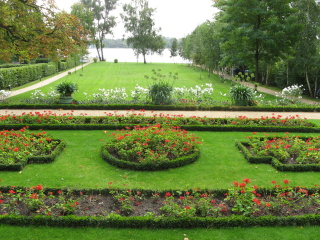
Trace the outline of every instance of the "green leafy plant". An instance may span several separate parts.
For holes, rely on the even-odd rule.
[[[171,84],[170,85],[169,81],[172,77],[174,80],[178,79],[178,74],[173,74],[170,72],[167,79],[166,80],[167,76],[161,73],[161,69],[157,69],[159,70],[157,72],[154,68],[152,71],[153,75],[154,76],[150,78],[153,80],[153,85],[152,83],[149,87],[149,99],[150,97],[152,103],[157,105],[161,104],[163,105],[167,105],[171,104],[172,99],[173,83]],[[149,77],[145,75],[145,78],[149,79]]]
[[[230,88],[230,96],[232,100],[235,105],[240,106],[254,105],[254,92],[251,88],[238,84]]]
[[[78,85],[76,83],[64,81],[55,86],[56,91],[62,96],[70,96],[74,93],[78,91]]]

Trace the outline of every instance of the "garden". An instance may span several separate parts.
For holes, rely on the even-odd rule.
[[[287,118],[275,114],[258,118],[248,118],[244,116],[232,118],[185,117],[181,115],[163,115],[146,116],[143,109],[138,113],[129,112],[125,115],[112,114],[96,117],[86,116],[85,111],[82,116],[73,116],[72,112],[60,115],[49,111],[32,110],[19,115],[3,114],[0,120],[1,129],[7,129],[1,133],[1,148],[6,150],[8,155],[0,159],[1,166],[12,166],[19,161],[24,162],[19,168],[1,171],[0,218],[2,224],[1,233],[19,231],[22,235],[27,228],[38,236],[45,236],[44,229],[52,236],[73,238],[80,237],[78,231],[91,240],[108,234],[112,240],[121,237],[149,239],[152,231],[153,239],[199,239],[212,239],[212,234],[221,239],[227,239],[234,234],[243,235],[246,240],[272,233],[274,237],[286,234],[292,238],[306,234],[313,237],[317,233],[319,220],[318,211],[320,207],[318,167],[319,161],[319,120],[302,119],[294,114]],[[291,165],[309,166],[309,171],[286,170],[276,169],[272,161],[284,161],[277,155],[286,156],[292,151],[311,155],[312,162],[305,158]],[[202,73],[202,86],[221,90],[213,97],[223,102],[232,82],[222,82],[218,79],[206,78],[205,73],[183,66],[184,70],[198,77]],[[88,73],[85,69],[83,73],[67,75],[67,81],[76,82],[80,89],[89,90],[83,84]],[[249,150],[265,160],[250,161],[245,152]],[[28,97],[14,96],[14,104]],[[187,88],[194,88],[194,84],[183,81]],[[114,65],[119,72],[124,70],[124,66]],[[174,82],[184,77],[180,72]],[[262,150],[253,150],[256,145],[261,145]],[[13,157],[14,161],[6,162],[7,156]],[[80,95],[74,95],[78,102],[82,101]],[[42,161],[29,160],[40,156]],[[40,91],[50,91],[50,85]],[[245,142],[244,148],[239,148],[239,143]],[[273,148],[278,151],[269,153]],[[136,89],[134,83],[130,89]],[[104,66],[112,67],[107,62]],[[69,106],[76,108],[76,103]],[[41,151],[34,151],[42,146]],[[280,151],[276,146],[283,146]]]

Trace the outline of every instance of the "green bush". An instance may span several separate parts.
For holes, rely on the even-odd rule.
[[[253,101],[254,99],[254,92],[251,88],[238,84],[230,88],[230,96],[233,102],[236,106],[251,106],[255,103]]]

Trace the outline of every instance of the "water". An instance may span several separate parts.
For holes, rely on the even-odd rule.
[[[127,48],[105,48],[103,49],[104,57],[107,62],[113,62],[115,58],[116,60],[117,58],[119,62],[143,62],[143,57],[141,54],[137,60],[137,58],[134,54],[133,49]],[[147,63],[189,63],[189,61],[184,59],[179,56],[172,58],[170,56],[170,51],[169,49],[165,49],[161,55],[156,54],[152,55],[146,55],[146,59]],[[88,49],[90,58],[97,57],[97,52],[95,48],[90,48],[92,49]]]

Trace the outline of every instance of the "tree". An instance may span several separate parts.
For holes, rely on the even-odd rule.
[[[175,58],[178,54],[178,41],[175,37],[172,42],[171,48],[170,51],[170,58],[171,56],[174,60],[174,56]]]
[[[247,65],[252,65],[255,69],[255,79],[259,82],[259,64],[262,59],[267,65],[276,62],[283,54],[288,53],[294,42],[297,35],[298,26],[295,22],[296,18],[295,14],[295,9],[291,7],[293,0],[217,0],[214,6],[221,10],[218,16],[217,20],[225,25],[221,33],[224,40],[222,46],[229,63],[234,64],[242,60]]]
[[[43,55],[57,60],[61,57],[66,57],[74,53],[81,52],[86,46],[86,33],[80,23],[78,18],[64,12],[60,12],[56,13],[56,9],[53,1],[47,0],[42,1],[42,4],[37,4],[37,1],[15,0],[5,0],[0,2],[0,53],[0,58],[5,61],[9,61],[15,55],[21,58],[33,59]]]
[[[150,53],[156,53],[160,54],[164,51],[165,43],[161,35],[157,35],[160,29],[155,28],[155,24],[152,17],[156,9],[150,8],[147,0],[132,0],[131,4],[123,4],[123,12],[121,16],[124,22],[124,26],[126,30],[130,35],[127,39],[127,44],[132,46],[134,50],[137,57],[142,53],[144,60],[145,65],[146,63],[146,55]]]
[[[86,29],[90,30],[91,34],[91,42],[95,45],[100,62],[105,60],[103,50],[104,46],[105,48],[104,41],[107,34],[112,34],[112,30],[116,25],[116,18],[113,16],[111,16],[111,12],[116,9],[116,5],[118,0],[81,0],[81,2],[77,3],[72,6],[72,13],[79,17],[86,28]]]
[[[297,14],[298,18],[297,22],[301,24],[302,28],[298,35],[299,36],[298,40],[295,45],[294,50],[295,51],[293,55],[294,59],[290,62],[293,62],[294,69],[296,69],[297,75],[305,81],[302,82],[307,84],[307,88],[311,97],[315,97],[318,87],[319,87],[318,80],[320,68],[319,66],[320,62],[319,44],[320,42],[318,37],[320,28],[319,29],[320,21],[320,8],[314,0],[301,0],[294,3],[293,7],[297,9]],[[299,81],[299,78],[298,79],[295,81]]]

